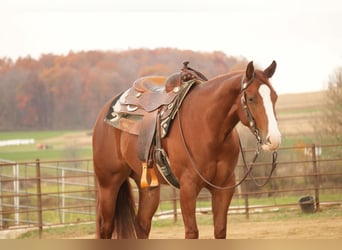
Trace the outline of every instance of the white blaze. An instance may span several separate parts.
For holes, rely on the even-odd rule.
[[[267,140],[266,145],[263,146],[264,149],[273,150],[278,148],[281,142],[281,134],[279,130],[277,121],[275,117],[273,108],[273,104],[271,100],[271,93],[270,89],[266,84],[262,84],[259,88],[259,92],[263,100],[264,106],[268,120],[268,133],[266,137]]]

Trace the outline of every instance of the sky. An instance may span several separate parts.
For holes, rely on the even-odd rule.
[[[163,47],[186,49],[202,52],[222,51],[229,56],[243,57],[254,61],[260,68],[265,68],[275,59],[278,66],[272,80],[274,87],[279,94],[318,91],[325,89],[330,76],[342,65],[342,0],[288,0],[284,1],[268,0],[116,0],[0,0],[0,58],[7,57],[15,60],[19,57],[30,56],[39,60],[40,55],[49,53],[66,55],[71,51],[75,52],[93,50],[124,50],[136,48],[147,48],[151,49]]]

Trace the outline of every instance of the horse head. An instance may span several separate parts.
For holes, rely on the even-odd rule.
[[[281,134],[278,127],[275,110],[275,104],[278,97],[269,80],[275,72],[277,62],[273,61],[270,66],[263,71],[254,69],[253,62],[250,62],[247,66],[245,73],[242,78],[241,85],[241,102],[239,102],[239,116],[240,120],[245,126],[249,127],[253,134],[254,134],[264,150],[275,150],[280,146],[281,140]]]

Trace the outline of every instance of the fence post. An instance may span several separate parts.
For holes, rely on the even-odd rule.
[[[63,167],[62,169],[62,224],[66,223],[65,222],[65,171]]]
[[[244,197],[245,209],[246,219],[249,219],[249,207],[248,192],[248,186],[247,181],[248,177],[243,183],[245,187],[244,190]]]
[[[13,166],[13,180],[14,202],[15,216],[14,214],[15,220],[15,224],[18,225],[19,225],[19,221],[20,219],[19,215],[20,205],[20,196],[19,175],[19,164],[17,163],[16,162]]]
[[[315,144],[312,144],[312,158],[314,175],[315,181],[314,180],[315,194],[316,211],[320,211],[319,191],[320,185],[320,172],[319,167],[317,163],[316,147]]]
[[[243,191],[244,197],[245,209],[246,219],[249,219],[249,202],[248,197],[249,199],[248,194],[248,185],[247,183],[249,178],[245,178],[247,179],[243,182],[244,188],[242,189]],[[244,150],[243,154],[246,155],[246,151],[245,148],[242,148],[243,152]],[[248,171],[247,169],[244,171]]]
[[[173,211],[174,215],[174,223],[176,223],[178,218],[177,217],[177,192],[175,188],[171,188],[173,189],[173,207],[174,213]]]
[[[2,194],[3,196],[2,191],[2,169],[0,166],[0,230],[4,229],[3,228],[3,213],[2,202],[3,204],[2,199],[3,199]]]
[[[42,236],[43,227],[42,210],[42,200],[41,185],[41,181],[40,164],[40,160],[38,159],[36,159],[36,168],[37,186],[37,202],[38,220],[38,225],[39,237],[41,240]]]

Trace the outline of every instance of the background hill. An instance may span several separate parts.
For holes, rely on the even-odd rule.
[[[285,136],[305,136],[305,135],[309,136],[316,132],[319,128],[317,126],[317,121],[322,118],[322,115],[324,111],[326,92],[322,91],[323,92],[314,92],[294,94],[285,94],[279,96],[276,108],[277,112],[280,129]]]
[[[276,110],[279,128],[282,134],[282,147],[293,146],[305,146],[305,144],[318,143],[329,143],[329,141],[322,141],[322,137],[324,137],[325,133],[323,126],[324,112],[326,109],[326,94],[325,90],[320,92],[314,92],[279,95],[276,105]],[[248,129],[240,124],[238,127],[243,143],[246,147],[255,147],[255,139]]]

